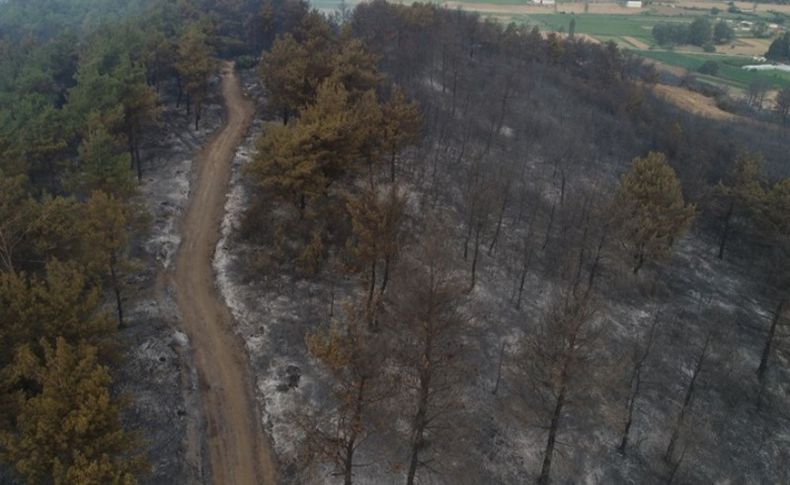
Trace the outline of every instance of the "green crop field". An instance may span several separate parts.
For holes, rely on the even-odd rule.
[[[538,26],[543,30],[567,32],[571,19],[575,19],[575,31],[580,34],[586,34],[602,42],[612,41],[622,48],[648,58],[656,60],[668,65],[695,71],[706,61],[713,60],[719,63],[719,70],[716,76],[700,76],[700,78],[715,84],[743,89],[756,80],[764,80],[774,87],[779,88],[790,85],[790,73],[782,71],[750,71],[742,69],[741,66],[755,63],[751,56],[739,55],[710,54],[699,52],[682,52],[689,47],[682,46],[675,50],[666,50],[659,47],[653,38],[652,29],[658,23],[680,22],[689,23],[695,18],[689,15],[675,16],[664,16],[653,13],[634,15],[610,14],[575,14],[560,13],[523,15],[518,19]],[[711,17],[711,22],[715,22],[715,18]]]
[[[633,51],[643,56],[660,61],[666,64],[681,67],[693,71],[700,67],[705,61],[713,60],[719,64],[719,73],[715,76],[705,76],[713,80],[718,80],[737,88],[745,88],[752,82],[756,80],[763,80],[777,88],[790,86],[790,72],[774,70],[770,71],[752,71],[746,70],[741,67],[750,63],[749,57],[740,56],[730,56],[711,54],[696,54],[667,51]]]
[[[594,37],[632,37],[653,46],[652,27],[659,23],[674,22],[688,23],[692,20],[686,18],[639,15],[572,14],[554,13],[556,14],[532,14],[527,17],[535,24],[548,30],[561,31],[567,31],[571,19],[575,17],[576,25],[576,32],[590,35]]]

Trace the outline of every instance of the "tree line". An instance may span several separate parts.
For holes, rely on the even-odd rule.
[[[715,50],[714,45],[726,44],[735,38],[735,33],[732,27],[723,19],[713,24],[707,19],[702,16],[689,23],[660,23],[655,25],[652,30],[653,37],[660,46],[688,44],[703,47],[707,49]]]

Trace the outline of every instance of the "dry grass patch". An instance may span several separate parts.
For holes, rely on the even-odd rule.
[[[718,47],[717,51],[726,54],[753,56],[764,56],[768,49],[772,40],[773,39],[749,39],[739,38],[733,45],[729,45]]]
[[[679,107],[692,113],[709,118],[713,119],[729,121],[737,119],[741,119],[741,117],[722,110],[717,106],[714,99],[692,91],[680,87],[658,84],[653,87],[655,92]]]

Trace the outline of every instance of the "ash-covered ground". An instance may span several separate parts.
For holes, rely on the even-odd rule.
[[[706,240],[696,228],[675,245],[673,259],[634,278],[618,261],[607,261],[596,320],[603,336],[598,350],[601,366],[587,370],[591,380],[603,383],[593,388],[591,401],[571,401],[565,409],[552,475],[554,483],[665,483],[673,472],[675,483],[790,483],[790,423],[786,410],[790,408],[790,378],[785,350],[775,352],[765,400],[759,411],[755,403],[757,388],[755,373],[778,295],[760,285],[762,268],[736,258],[717,260],[714,241]],[[546,246],[536,253],[525,284],[523,307],[516,309],[512,299],[518,279],[513,261],[524,229],[515,225],[514,209],[507,210],[503,223],[503,238],[492,255],[482,249],[479,280],[466,305],[474,329],[465,346],[474,363],[459,393],[463,408],[457,413],[451,446],[434,473],[421,472],[420,483],[492,484],[530,483],[536,479],[542,459],[547,421],[538,413],[525,412],[520,400],[522,386],[514,372],[520,338],[539,321],[554,289]],[[329,320],[330,301],[340,302],[359,286],[358,282],[323,274],[307,280],[293,272],[261,273],[250,263],[262,249],[242,240],[238,231],[253,189],[244,181],[243,166],[250,160],[261,125],[257,125],[235,159],[233,177],[215,263],[220,287],[236,319],[237,331],[244,339],[256,378],[259,403],[288,483],[338,483],[342,480],[325,467],[308,474],[299,460],[300,431],[292,415],[313,413],[328,405],[330,376],[307,352],[304,335]],[[355,484],[402,483],[410,404],[405,401],[358,450]],[[626,457],[616,452],[623,426],[631,351],[643,337],[659,311],[658,340],[645,365],[643,391],[636,402],[630,449]],[[710,355],[706,358],[681,432],[682,458],[676,470],[662,459],[697,357],[708,334],[712,339]],[[547,199],[556,196],[549,163],[531,163],[530,184]],[[601,160],[599,177],[612,180],[627,167],[625,160]],[[447,200],[443,208],[462,234],[463,215]],[[427,190],[418,178],[406,184],[420,201]],[[502,381],[493,394],[503,345]],[[248,79],[247,88],[256,93],[259,88]]]
[[[197,390],[197,377],[191,366],[188,336],[177,330],[179,316],[172,292],[161,276],[170,266],[179,242],[178,225],[188,199],[191,181],[196,177],[191,166],[202,147],[222,122],[224,111],[215,80],[212,84],[214,93],[205,105],[200,129],[195,132],[193,119],[186,116],[183,105],[176,110],[174,97],[165,95],[158,126],[146,134],[143,150],[144,169],[138,199],[150,214],[151,226],[143,241],[136,241],[135,256],[141,260],[142,267],[126,297],[127,316],[120,338],[125,349],[124,361],[116,373],[116,391],[131,398],[125,417],[128,429],[135,430],[143,441],[152,472],[141,478],[141,483],[160,484],[189,483],[203,483],[205,474],[199,452],[201,423]],[[190,452],[188,433],[198,440],[198,449]]]

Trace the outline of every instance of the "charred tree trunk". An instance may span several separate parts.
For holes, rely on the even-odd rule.
[[[368,313],[370,313],[372,305],[375,290],[376,280],[376,268],[377,264],[375,260],[371,263],[370,274],[370,282],[367,301],[367,309]]]
[[[361,427],[362,413],[364,398],[365,387],[367,379],[364,376],[360,378],[353,414],[351,420],[351,432],[346,441],[344,463],[344,485],[352,485],[353,472],[353,458],[356,445],[358,431]]]
[[[440,75],[442,90],[442,94],[446,94],[446,57],[447,57],[445,44],[443,42],[441,53]]]
[[[454,69],[453,74],[452,90],[451,107],[451,117],[454,117],[456,112],[456,101],[457,87],[457,83],[458,71]]]
[[[520,309],[526,277],[527,276],[532,254],[532,251],[529,249],[525,249],[518,290],[517,295],[516,304],[516,308]]]
[[[501,380],[502,368],[504,360],[506,343],[503,341],[500,348],[499,359],[497,369],[497,374],[494,387],[491,394],[495,395],[497,394],[499,386]]]
[[[455,165],[459,165],[462,161],[465,155],[468,141],[469,137],[467,135],[467,129],[468,128],[464,127],[462,133],[461,147],[455,161]]]
[[[560,170],[560,204],[561,208],[564,204],[564,202],[566,187],[566,183],[567,179],[566,172],[563,166]]]
[[[464,240],[463,255],[464,261],[468,260],[469,244],[471,240],[474,227],[474,217],[475,209],[473,206],[470,210],[470,214],[469,219],[467,222],[467,231]]]
[[[644,251],[640,248],[636,255],[633,256],[635,261],[633,269],[633,274],[636,276],[644,264],[645,258]]]
[[[696,363],[683,403],[671,436],[670,441],[664,456],[664,460],[669,463],[672,460],[674,452],[681,429],[684,423],[684,419],[694,395],[696,381],[706,358],[711,336],[709,334],[706,338],[702,349]]]
[[[437,182],[438,178],[438,173],[439,159],[440,153],[437,148],[432,158],[431,179],[431,185],[432,203],[435,205],[438,200],[439,196],[439,191]]]
[[[495,231],[488,249],[488,254],[491,255],[496,244],[500,233],[505,211],[506,211],[509,200],[509,186],[505,191],[496,226]]]
[[[768,365],[768,361],[770,356],[772,344],[778,325],[781,319],[785,304],[787,303],[787,299],[782,299],[776,308],[769,331],[769,333],[763,348],[760,364],[757,371],[758,380],[762,384]]]
[[[143,173],[142,170],[142,162],[141,157],[139,151],[139,144],[135,144],[135,160],[137,172],[138,182],[141,182]]]
[[[471,270],[471,274],[470,291],[473,290],[476,284],[476,272],[479,254],[479,250],[480,244],[481,234],[483,227],[482,223],[478,223],[475,229],[475,235],[473,256]]]
[[[201,119],[202,103],[203,102],[196,102],[195,105],[195,131],[199,131],[199,123]]]
[[[718,258],[723,259],[725,251],[725,247],[729,237],[730,233],[730,228],[731,220],[734,210],[734,200],[731,200],[727,211],[724,219],[722,232],[720,238],[719,245]]]
[[[559,429],[560,421],[565,401],[567,386],[569,360],[566,356],[566,360],[561,377],[560,387],[560,391],[555,402],[551,423],[549,428],[549,432],[540,475],[538,479],[538,485],[548,485],[550,477],[550,471],[555,447],[557,434]]]
[[[133,143],[130,135],[127,134],[127,149],[130,156],[130,164],[129,169],[131,170],[135,169],[136,164],[135,153]]]
[[[391,153],[390,162],[390,182],[394,184],[395,183],[396,175],[396,152],[394,149]]]
[[[177,95],[176,106],[177,110],[180,107],[183,95],[183,90],[182,83],[180,75],[176,75]]]
[[[491,123],[485,147],[483,151],[483,157],[489,152],[495,136],[501,132],[506,114],[507,103],[509,95],[509,85],[505,87],[505,89],[502,98],[500,108],[496,122]]]
[[[134,170],[135,168],[137,174],[138,182],[140,182],[142,178],[142,174],[139,157],[139,150],[137,146],[136,137],[131,128],[126,131],[127,143],[127,147],[130,157],[130,169]]]
[[[650,354],[655,338],[655,332],[659,321],[659,317],[657,314],[650,328],[644,349],[641,354],[635,354],[635,364],[632,373],[629,387],[630,391],[626,407],[627,416],[620,444],[617,450],[625,456],[629,440],[630,431],[633,421],[633,415],[636,401],[639,396],[642,383],[642,372],[646,361]]]
[[[116,302],[117,312],[119,327],[123,327],[124,325],[122,298],[120,283],[116,269],[116,257],[113,255],[110,262],[110,270],[111,282]]]
[[[440,120],[438,113],[436,124],[438,131],[438,139],[435,146],[431,148],[432,152],[431,175],[431,190],[432,202],[435,206],[439,196],[438,175],[439,159],[442,154],[446,155],[449,148],[449,145],[445,143],[445,139],[448,122]]]
[[[304,218],[306,206],[306,195],[303,191],[299,196],[298,202],[298,206],[300,218],[300,220],[303,220]]]
[[[380,295],[383,296],[385,292],[389,279],[390,268],[391,260],[391,255],[386,255],[384,259],[384,266],[381,285],[380,290]]]
[[[629,440],[630,431],[633,421],[633,414],[637,397],[638,397],[641,385],[641,368],[638,367],[634,369],[631,380],[631,390],[626,408],[627,416],[620,444],[618,450],[620,454],[625,456]]]
[[[334,316],[335,294],[335,284],[334,280],[331,281],[330,292],[330,300],[329,315],[328,315],[330,319]]]
[[[671,485],[673,483],[679,469],[683,462],[687,450],[687,446],[684,446],[678,459],[672,466],[670,473],[667,479],[667,485]]]
[[[547,225],[545,237],[544,242],[541,248],[543,250],[545,250],[550,240],[554,222],[555,216],[556,207],[556,203],[553,203],[551,209],[549,216],[549,220]]]
[[[606,229],[604,229],[599,240],[590,270],[588,280],[587,289],[584,291],[588,294],[591,292],[594,286],[596,276],[600,270],[600,263],[607,236]]]
[[[526,232],[523,238],[523,244],[522,255],[523,255],[521,271],[516,299],[516,308],[520,309],[525,282],[533,253],[530,242],[530,237],[532,233],[532,226],[535,217],[536,211],[532,211],[528,223]]]
[[[584,227],[582,237],[579,245],[580,247],[576,271],[573,281],[573,292],[576,293],[582,280],[582,275],[584,264],[586,261],[586,251],[589,228],[589,221],[587,218],[584,223]]]
[[[424,438],[424,434],[428,424],[428,409],[430,397],[430,388],[432,375],[432,371],[430,366],[421,365],[419,372],[419,382],[420,386],[418,395],[417,410],[412,427],[412,435],[409,466],[406,485],[414,485],[417,469],[419,465],[419,455],[425,444]],[[425,334],[425,343],[422,358],[422,362],[431,362],[431,355],[433,351],[431,333]]]

